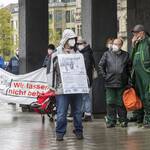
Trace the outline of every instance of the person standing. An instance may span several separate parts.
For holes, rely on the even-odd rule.
[[[16,75],[19,75],[19,68],[20,64],[19,53],[19,49],[16,49],[15,54],[12,58],[11,56],[11,58],[6,69],[7,71]]]
[[[52,53],[55,51],[55,46],[52,44],[50,44],[48,45],[47,54],[42,65],[42,66],[47,68],[47,73],[46,71],[47,75],[50,71],[50,66]]]
[[[106,105],[107,109],[106,124],[107,128],[111,128],[116,126],[117,120],[117,114],[119,118],[119,122],[121,126],[122,127],[127,127],[127,112],[123,103],[122,96],[124,90],[128,84],[128,79],[130,75],[130,63],[129,56],[128,52],[123,51],[121,48],[123,44],[123,42],[121,39],[117,38],[113,40],[112,50],[106,51],[103,55],[99,63],[99,71],[100,73],[103,77],[105,81],[106,93]]]
[[[75,54],[73,55],[79,54],[75,46],[76,44],[77,37],[74,32],[70,29],[65,29],[62,35],[62,38],[60,42],[60,46],[57,48],[56,52],[52,54],[51,62],[50,75],[52,72],[52,86],[56,91],[57,95],[56,96],[56,108],[57,112],[56,127],[56,140],[58,141],[62,141],[64,136],[66,132],[67,122],[67,116],[68,108],[69,104],[71,107],[74,123],[74,128],[73,133],[75,134],[76,138],[80,140],[83,139],[83,134],[82,117],[82,113],[81,109],[82,105],[82,96],[79,92],[79,94],[63,94],[62,83],[61,77],[60,74],[60,67],[58,61],[58,57],[56,57],[60,54],[66,54],[64,55]]]
[[[137,26],[136,24],[132,30],[133,36],[132,41],[132,45],[131,58],[133,67],[132,70],[133,75],[132,78],[133,85],[134,85],[138,95],[142,101],[143,103],[144,114],[143,112],[142,114],[140,109],[138,113],[137,111],[137,119],[139,118],[140,120],[136,120],[141,122],[142,124],[142,121],[145,128],[150,128],[150,39],[149,35],[146,31],[143,25],[139,24]],[[144,117],[144,122],[143,119],[143,115]]]
[[[4,63],[4,59],[0,54],[0,68],[4,69],[5,67]]]
[[[95,66],[95,60],[94,62],[93,52],[91,48],[90,49],[90,45],[88,45],[86,41],[81,38],[78,38],[77,45],[78,48],[80,52],[81,53],[83,54],[85,63],[86,71],[88,79],[89,88],[91,88],[93,80],[93,74]],[[84,121],[92,121],[92,94],[90,95],[89,93],[85,93],[83,94],[82,95],[83,101],[82,110],[84,114],[83,122]]]

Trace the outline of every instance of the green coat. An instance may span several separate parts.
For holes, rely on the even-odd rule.
[[[150,38],[148,37],[146,37],[146,38],[139,42],[132,50],[131,54],[131,58],[133,65],[135,85],[137,92],[144,104],[144,108],[148,107],[150,110]]]

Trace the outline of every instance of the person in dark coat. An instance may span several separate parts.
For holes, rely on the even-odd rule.
[[[93,80],[93,72],[95,67],[95,63],[93,55],[93,53],[92,49],[91,49],[89,44],[87,44],[87,42],[81,38],[78,38],[77,45],[78,48],[80,52],[81,53],[83,54],[85,63],[86,71],[89,83],[89,88],[91,88]],[[87,121],[92,121],[92,98],[90,94],[88,93],[84,93],[86,94],[82,94],[83,102],[82,106],[82,110],[84,114],[84,119],[82,120]]]
[[[12,57],[11,58],[6,69],[7,71],[16,75],[19,75],[19,68],[20,64],[19,53],[19,49],[16,49],[15,55]]]
[[[123,42],[122,40],[118,38],[113,41],[112,50],[106,51],[103,55],[99,63],[99,71],[102,75],[105,81],[106,93],[107,114],[106,118],[106,125],[108,128],[115,127],[117,120],[117,113],[119,117],[119,122],[122,128],[123,127],[127,127],[127,112],[125,108],[123,103],[122,96],[124,90],[128,84],[128,80],[130,76],[131,61],[130,61],[128,52],[121,50],[122,44],[123,46]]]
[[[55,46],[52,44],[50,44],[48,45],[47,54],[45,58],[42,66],[45,67],[47,67],[47,75],[50,71],[50,67],[51,63],[50,65],[51,61],[51,56],[52,54],[55,50]]]
[[[4,69],[5,67],[4,63],[4,59],[0,54],[0,68]]]

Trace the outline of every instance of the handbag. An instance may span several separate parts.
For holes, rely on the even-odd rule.
[[[135,90],[132,86],[131,88],[127,89],[123,92],[123,102],[125,107],[127,111],[132,111],[137,110],[142,108],[142,103],[140,99],[137,95]]]

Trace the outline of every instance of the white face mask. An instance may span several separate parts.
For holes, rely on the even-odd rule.
[[[110,49],[112,48],[112,44],[108,44],[107,46],[109,50]]]
[[[84,49],[84,45],[78,45],[79,52],[80,51],[83,49]]]
[[[76,42],[75,39],[70,39],[68,40],[68,44],[70,47],[74,47]]]
[[[116,52],[119,51],[119,47],[116,45],[112,45],[112,51]]]
[[[19,51],[16,51],[16,55],[19,55]]]

